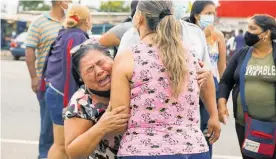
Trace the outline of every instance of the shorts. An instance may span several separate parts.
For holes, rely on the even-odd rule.
[[[45,98],[48,109],[52,123],[54,124],[63,126],[64,125],[63,116],[62,114],[64,106],[63,103],[63,98],[65,98],[51,87],[48,87],[46,91]]]

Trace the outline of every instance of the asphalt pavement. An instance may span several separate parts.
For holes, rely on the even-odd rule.
[[[9,56],[1,56],[1,159],[36,159],[38,151],[38,137],[40,125],[39,112],[39,105],[35,95],[31,89],[27,67],[24,60],[15,61]],[[233,114],[231,113],[231,115],[226,126],[222,126],[222,132],[220,140],[214,145],[214,155],[213,159],[241,159],[236,135],[234,127],[234,123]],[[230,113],[232,112],[232,102],[228,103]]]

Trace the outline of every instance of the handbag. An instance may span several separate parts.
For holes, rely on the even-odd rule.
[[[240,74],[240,94],[242,107],[243,107],[245,123],[245,137],[242,148],[242,153],[246,156],[256,159],[272,159],[274,154],[275,149],[276,137],[276,122],[267,122],[255,119],[251,117],[248,113],[248,107],[245,100],[245,78],[246,68],[249,60],[252,54],[253,48],[250,48],[248,51],[241,67]]]

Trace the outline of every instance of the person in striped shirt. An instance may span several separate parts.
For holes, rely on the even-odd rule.
[[[32,22],[28,30],[27,38],[25,42],[26,48],[26,61],[29,72],[31,79],[31,85],[32,89],[37,95],[40,107],[40,116],[41,124],[39,142],[39,154],[38,158],[42,159],[48,157],[48,152],[53,143],[53,128],[47,108],[45,102],[44,96],[44,92],[39,89],[40,85],[40,80],[44,66],[46,57],[50,49],[51,44],[53,43],[57,36],[59,31],[62,26],[62,22],[65,16],[65,10],[68,9],[68,4],[71,3],[71,0],[53,0],[51,10],[48,12],[44,13],[34,20]]]

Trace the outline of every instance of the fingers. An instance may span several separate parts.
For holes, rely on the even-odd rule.
[[[226,124],[224,118],[224,114],[220,113],[219,114],[219,121],[224,124]]]
[[[116,121],[116,123],[117,125],[126,124],[128,123],[128,118],[124,118],[126,119],[120,119]]]
[[[226,109],[226,114],[228,118],[229,116],[229,112],[227,108]]]
[[[200,87],[201,89],[203,85],[204,85],[205,81],[206,80],[202,79],[198,81],[198,83]]]
[[[129,119],[130,118],[130,114],[118,114],[114,115],[114,117],[115,120],[124,119]]]
[[[204,63],[201,61],[199,61],[199,64],[202,69],[204,67]]]
[[[33,86],[32,89],[34,93],[37,93],[39,89],[37,88],[39,87]]]
[[[129,123],[124,123],[122,124],[116,125],[114,129],[114,130],[123,129],[121,128],[126,128],[128,124]]]
[[[214,130],[213,133],[210,138],[209,141],[212,145],[214,143],[219,139],[220,135],[220,128],[218,127],[216,127],[212,130]]]
[[[213,130],[212,126],[210,126],[208,125],[207,137],[210,137],[212,135],[213,131]]]
[[[127,108],[125,106],[121,106],[116,108],[111,111],[113,115],[118,114],[119,114],[125,110]]]

